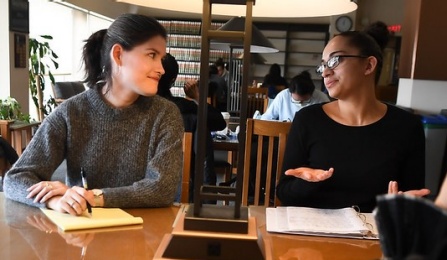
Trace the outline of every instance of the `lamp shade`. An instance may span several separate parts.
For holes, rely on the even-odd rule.
[[[310,17],[321,17],[345,14],[357,10],[357,5],[354,0],[256,0],[252,15],[257,18],[287,18]],[[142,0],[114,0],[120,2],[152,8],[155,13],[157,9],[166,10],[191,14],[202,14],[203,0]],[[231,16],[244,16],[246,9],[245,5],[232,4],[218,4],[213,7],[213,14],[226,17]]]
[[[251,64],[265,64],[266,60],[267,59],[263,58],[261,54],[257,53],[252,53],[250,57],[250,60]],[[244,57],[244,53],[242,53],[236,57],[239,59],[243,59]]]
[[[262,33],[256,26],[252,25],[252,39],[250,47],[250,53],[274,53],[280,51],[273,46],[273,45]],[[243,41],[237,40],[231,39],[233,40],[223,41],[222,40],[216,41],[211,41],[210,46],[212,49],[227,50],[231,48],[235,50],[243,49]],[[222,31],[245,31],[245,17],[234,17],[218,29]]]

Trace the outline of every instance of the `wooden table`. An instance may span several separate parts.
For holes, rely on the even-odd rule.
[[[3,193],[0,193],[0,259],[80,259],[84,245],[85,259],[152,259],[165,234],[169,234],[172,230],[172,225],[179,209],[178,207],[145,209],[131,209],[125,210],[135,216],[143,217],[144,223],[141,229],[118,229],[101,232],[94,232],[58,233],[57,229],[39,209],[5,199]],[[261,207],[252,207],[249,213],[257,219],[257,228],[271,250],[273,259],[309,259],[313,260],[326,259],[380,259],[382,255],[378,241],[370,241],[351,239],[312,237],[308,236],[276,234],[265,232],[265,209]]]
[[[0,120],[0,133],[5,140],[9,142],[16,151],[19,156],[21,155],[24,149],[23,148],[27,146],[31,140],[32,136],[32,127],[39,126],[41,122],[29,122],[31,123],[20,121],[10,121]],[[22,138],[25,137],[25,139]]]
[[[238,149],[239,143],[237,139],[233,139],[221,140],[213,139],[213,146],[214,150],[219,150],[232,152],[236,152]]]

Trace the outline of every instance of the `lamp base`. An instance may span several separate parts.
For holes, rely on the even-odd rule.
[[[242,260],[251,259],[255,260],[260,259],[271,259],[270,247],[266,247],[261,236],[257,231],[256,220],[254,217],[249,217],[249,224],[248,233],[244,234],[227,233],[219,232],[194,231],[184,230],[185,215],[182,211],[176,222],[173,230],[171,234],[166,234],[163,239],[155,254],[154,259],[164,260],[169,259],[227,259]]]
[[[241,207],[240,213],[240,218],[236,219],[234,217],[234,206],[224,206],[208,204],[203,204],[200,212],[199,216],[194,216],[194,206],[195,205],[191,204],[186,212],[184,223],[184,229],[191,231],[223,232],[228,233],[233,233],[248,234],[248,207]]]

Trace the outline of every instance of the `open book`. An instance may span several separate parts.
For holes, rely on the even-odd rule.
[[[141,224],[143,223],[143,219],[139,217],[135,217],[131,215],[123,210],[118,208],[92,208],[92,217],[86,215],[74,216],[65,213],[61,213],[53,210],[47,209],[42,208],[42,210],[48,218],[58,226],[61,230],[66,231],[97,228],[112,227]]]
[[[338,209],[323,209],[303,207],[279,207],[275,208],[266,208],[266,217],[267,231],[272,232],[307,235],[321,236],[340,237],[368,239],[378,239],[378,234],[372,213],[358,213],[353,207]]]

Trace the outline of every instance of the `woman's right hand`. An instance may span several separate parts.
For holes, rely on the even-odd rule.
[[[317,182],[325,180],[331,177],[335,169],[331,168],[329,170],[315,169],[310,168],[306,167],[301,167],[294,169],[290,169],[285,172],[286,175],[293,176],[300,178],[309,182]]]
[[[68,213],[75,216],[82,215],[87,208],[87,203],[90,203],[90,205],[95,205],[94,196],[92,190],[86,190],[81,187],[74,186],[74,187],[67,189],[64,195],[60,196],[55,196],[48,200],[47,207],[59,212],[64,213]]]

